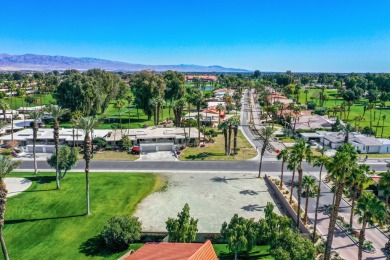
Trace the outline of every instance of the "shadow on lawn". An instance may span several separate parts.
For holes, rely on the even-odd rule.
[[[23,219],[9,220],[5,220],[5,224],[11,225],[13,224],[17,224],[27,222],[41,221],[45,220],[60,219],[75,218],[85,216],[85,214],[80,214],[78,215],[65,216],[55,217],[42,218],[30,219]]]
[[[184,157],[187,159],[194,160],[198,159],[205,160],[203,159],[213,156],[217,156],[215,157],[221,156],[225,156],[225,154],[223,153],[214,153],[206,152],[202,152],[200,153],[199,153],[195,155],[191,155]]]
[[[255,259],[260,259],[263,257],[270,256],[270,254],[262,251],[253,251],[248,254],[247,252],[239,252],[238,255],[238,259],[250,260]],[[218,259],[224,260],[233,259],[234,259],[234,254],[233,252],[225,253],[227,252],[222,252],[218,255]]]
[[[87,256],[101,256],[103,257],[112,255],[114,252],[107,250],[104,241],[101,235],[96,235],[98,236],[93,237],[82,243],[80,247],[79,248],[79,252],[82,253]]]

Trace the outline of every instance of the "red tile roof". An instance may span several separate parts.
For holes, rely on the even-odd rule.
[[[216,260],[218,259],[210,241],[208,239],[204,244],[198,243],[168,243],[164,242],[160,243],[148,243],[143,246],[134,253],[126,257],[125,260]]]

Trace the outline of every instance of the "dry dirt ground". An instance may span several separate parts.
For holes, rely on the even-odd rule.
[[[166,173],[167,179],[169,184],[165,190],[153,194],[146,198],[139,206],[136,212],[143,224],[143,231],[166,231],[165,221],[170,217],[177,217],[177,213],[182,209],[185,203],[189,203],[191,216],[199,219],[198,226],[199,232],[205,232],[209,233],[219,232],[224,221],[230,221],[231,217],[236,213],[241,217],[258,219],[264,216],[264,206],[269,202],[276,204],[275,211],[280,214],[282,209],[277,201],[275,201],[264,181],[257,178],[254,174],[234,173]]]

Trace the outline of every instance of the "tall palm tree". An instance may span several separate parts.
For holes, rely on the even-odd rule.
[[[301,201],[302,187],[303,171],[302,164],[303,160],[305,160],[310,163],[313,155],[310,146],[306,144],[307,143],[303,140],[299,140],[293,147],[291,151],[292,155],[296,159],[297,163],[298,179],[298,202],[297,217],[297,221],[296,223],[298,228],[299,228],[301,208]]]
[[[224,137],[224,145],[225,155],[229,154],[228,153],[228,127],[229,127],[226,121],[222,122],[222,123],[218,125],[218,129],[222,130]]]
[[[382,225],[386,218],[387,212],[386,208],[383,202],[378,199],[373,193],[369,192],[364,192],[358,200],[356,209],[355,210],[355,215],[359,216],[358,222],[362,224],[362,227],[360,231],[359,241],[358,260],[362,260],[362,254],[363,246],[365,239],[365,232],[367,224],[374,227],[375,221]]]
[[[123,130],[122,126],[121,113],[120,111],[125,104],[125,101],[122,99],[120,99],[116,101],[114,105],[114,107],[117,111],[118,110],[119,117],[120,123],[121,133],[122,135],[122,130]]]
[[[383,190],[384,193],[386,206],[388,206],[389,200],[388,201],[390,194],[390,172],[388,171],[383,173],[382,174],[379,182],[379,186],[381,190]]]
[[[316,179],[310,176],[304,176],[303,179],[302,184],[305,189],[306,193],[306,200],[304,218],[304,223],[306,226],[307,221],[308,209],[308,203],[310,195],[316,188]]]
[[[233,142],[233,153],[234,155],[237,154],[237,139],[238,131],[238,127],[240,124],[240,119],[238,117],[234,116],[229,119],[231,124],[232,126],[233,124],[233,135],[234,133]]]
[[[327,166],[328,173],[331,179],[334,181],[336,190],[335,191],[335,200],[332,208],[332,212],[330,218],[327,238],[327,242],[324,259],[329,260],[331,252],[333,237],[335,229],[336,221],[338,215],[340,203],[342,198],[343,191],[345,186],[345,181],[348,177],[351,172],[352,168],[357,164],[357,153],[354,147],[349,143],[345,143],[339,148],[329,164]]]
[[[288,162],[287,167],[288,169],[292,171],[292,178],[291,183],[290,194],[289,203],[291,204],[292,202],[293,194],[295,183],[295,176],[297,165],[297,161],[295,156],[290,151],[289,157],[287,161]]]
[[[287,149],[283,149],[277,156],[278,161],[279,160],[282,160],[281,173],[280,181],[280,185],[279,186],[281,190],[283,182],[284,166],[285,162],[289,159],[289,151]]]
[[[313,242],[315,242],[316,236],[317,221],[318,217],[318,213],[319,201],[321,193],[322,175],[322,171],[324,166],[325,166],[329,163],[330,159],[329,157],[325,156],[318,156],[313,158],[313,165],[317,167],[320,167],[319,177],[319,181],[317,191],[316,205],[315,212],[314,228],[313,233]]]
[[[266,128],[261,128],[259,132],[259,138],[262,144],[260,155],[260,160],[259,164],[258,177],[259,179],[261,176],[262,166],[262,162],[264,154],[266,150],[269,146],[270,140],[272,136],[273,132],[273,129],[270,127],[264,127]]]
[[[386,106],[385,102],[382,101],[380,105],[380,112],[379,114],[377,123],[375,132],[375,136],[377,136],[378,129],[381,118],[382,119],[381,115],[383,110]]]
[[[370,127],[372,130],[372,111],[375,107],[376,106],[372,103],[369,103],[367,107],[367,110],[371,111],[370,112]]]
[[[35,150],[36,144],[37,135],[38,131],[38,120],[42,117],[43,113],[42,110],[34,110],[30,112],[29,111],[29,115],[33,120],[33,148],[34,166],[34,174],[37,174],[38,172],[37,167],[36,154]]]
[[[350,194],[352,200],[351,204],[350,221],[350,229],[354,228],[353,227],[353,215],[355,206],[355,202],[360,196],[363,191],[364,187],[364,185],[368,183],[370,179],[368,175],[372,175],[373,172],[369,166],[365,164],[355,166],[351,171],[350,175],[347,177],[346,182],[347,187],[350,187]]]
[[[226,110],[225,109],[224,105],[220,103],[220,105],[219,103],[216,107],[217,112],[218,110],[219,115],[218,119],[219,121],[219,125],[221,122],[221,115],[222,111]]]
[[[385,122],[387,118],[387,115],[383,115],[382,118],[382,127],[381,134],[381,138],[383,138],[383,133],[385,125]]]
[[[91,138],[90,134],[91,132],[98,124],[99,123],[97,119],[93,117],[83,117],[78,120],[77,127],[81,129],[81,131],[83,131],[85,135],[84,142],[83,146],[84,150],[85,170],[86,180],[86,209],[87,213],[85,214],[89,215],[90,213],[89,187],[89,164],[92,156],[91,145]]]
[[[52,117],[54,122],[53,129],[54,127],[53,135],[55,144],[56,158],[57,165],[56,166],[56,181],[57,189],[60,189],[60,180],[58,168],[58,158],[59,154],[58,150],[59,142],[59,118],[67,113],[68,113],[68,109],[64,109],[57,105],[51,105],[46,108],[46,110]]]
[[[199,91],[196,91],[194,94],[193,100],[196,105],[197,113],[197,119],[198,137],[198,141],[200,145],[200,121],[201,117],[200,112],[202,102],[204,101],[203,92]]]
[[[134,96],[131,94],[130,94],[126,96],[126,99],[128,103],[128,134],[129,132],[130,128],[130,124],[131,108],[130,110],[131,106],[131,105],[134,100]]]
[[[0,101],[0,110],[2,110],[3,116],[4,123],[5,122],[7,122],[6,115],[6,110],[10,109],[10,106],[5,101],[1,100]]]
[[[3,253],[4,257],[4,259],[9,260],[8,252],[7,251],[5,241],[3,235],[3,231],[5,216],[6,205],[7,199],[7,194],[8,192],[6,188],[5,180],[6,176],[19,166],[21,163],[21,161],[12,161],[11,158],[6,156],[0,155],[0,240]]]

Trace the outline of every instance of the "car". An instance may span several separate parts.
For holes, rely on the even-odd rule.
[[[140,154],[140,146],[133,146],[130,152],[133,154],[138,155]]]
[[[311,146],[316,146],[317,144],[318,143],[314,140],[310,140],[309,143]]]

